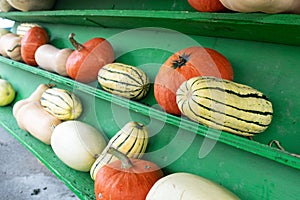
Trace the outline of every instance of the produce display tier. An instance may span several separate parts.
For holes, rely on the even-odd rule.
[[[37,11],[28,13],[16,12],[1,13],[1,17],[8,18],[20,22],[42,22],[58,24],[92,26],[108,28],[124,28],[157,27],[166,28],[179,31],[186,34],[211,36],[260,41],[286,44],[293,45],[300,45],[300,39],[297,35],[300,28],[300,15],[288,14],[273,15],[261,13],[203,13],[192,11],[176,11],[154,10],[106,10],[69,10],[41,11]]]
[[[298,87],[300,83],[298,63],[300,62],[300,39],[298,33],[300,22],[300,15],[284,14],[242,13],[198,13],[189,8],[186,3],[180,4],[167,11],[173,1],[169,0],[161,4],[159,9],[154,6],[149,10],[150,1],[144,0],[145,6],[125,7],[129,5],[114,0],[113,5],[107,1],[92,10],[94,3],[90,1],[82,7],[80,1],[74,1],[72,9],[61,2],[57,2],[55,10],[47,11],[17,12],[0,13],[0,17],[8,18],[17,22],[11,30],[16,32],[16,27],[23,22],[37,23],[45,28],[50,36],[50,43],[59,48],[73,48],[68,40],[69,33],[75,33],[75,39],[82,43],[94,37],[104,37],[111,43],[116,54],[116,61],[139,67],[149,76],[151,83],[150,92],[147,97],[139,101],[133,101],[110,94],[101,89],[97,81],[84,84],[48,71],[6,58],[0,57],[0,76],[11,82],[18,93],[13,103],[29,96],[40,83],[53,83],[58,87],[73,91],[83,102],[83,113],[79,119],[99,129],[107,138],[111,138],[123,125],[132,120],[143,123],[148,127],[150,135],[148,148],[144,158],[152,161],[161,166],[165,174],[184,171],[203,176],[222,185],[243,199],[259,200],[276,199],[297,199],[300,185],[300,159],[297,155],[300,151],[299,147],[300,139],[299,129],[300,107]],[[190,120],[183,116],[176,116],[166,113],[158,106],[153,94],[153,83],[160,66],[173,53],[183,48],[194,45],[198,45],[215,49],[226,56],[233,66],[234,74],[234,81],[251,86],[263,92],[273,104],[274,114],[270,127],[264,132],[252,138],[243,137],[211,129]],[[50,147],[33,138],[30,134],[20,129],[12,114],[12,105],[0,108],[0,124],[40,160],[81,199],[95,199],[94,195],[93,182],[88,173],[79,172],[68,167],[59,160]],[[277,140],[285,148],[285,152],[274,145],[268,145],[273,140]]]

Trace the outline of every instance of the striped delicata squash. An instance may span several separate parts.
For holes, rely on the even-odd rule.
[[[143,124],[138,122],[130,121],[119,131],[111,138],[106,147],[103,151],[98,157],[92,166],[90,171],[91,179],[95,180],[98,170],[103,166],[117,159],[115,157],[107,152],[110,147],[112,147],[125,154],[130,158],[141,158],[145,151],[148,144],[148,140],[149,136],[147,127]]]
[[[42,95],[40,101],[44,109],[53,115],[57,118],[61,120],[71,120],[76,119],[81,115],[82,111],[82,104],[79,98],[73,93],[63,89],[57,88],[48,88]]]
[[[273,113],[272,103],[267,98],[264,94],[249,86],[218,78],[210,77],[203,77],[199,76],[191,79],[183,83],[177,91],[176,96],[176,100],[179,108],[184,115],[193,120],[212,128],[225,131],[239,135],[247,136],[251,136],[265,131],[271,122]]]
[[[98,81],[102,88],[107,91],[113,94],[134,100],[139,100],[146,96],[149,90],[150,86],[150,82],[148,76],[140,69],[136,67],[120,63],[111,63],[106,65],[99,70],[98,77]]]

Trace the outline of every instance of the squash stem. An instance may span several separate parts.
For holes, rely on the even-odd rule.
[[[108,153],[109,153],[116,157],[121,161],[122,165],[121,164],[122,169],[128,169],[132,167],[133,167],[133,165],[129,158],[123,153],[112,147],[110,147],[107,152]]]
[[[19,44],[16,45],[11,49],[6,50],[9,52],[12,52],[17,48],[22,46]]]
[[[69,36],[69,39],[71,43],[75,48],[75,49],[79,51],[83,49],[85,47],[83,45],[77,42],[74,38],[75,34],[73,33],[72,32]]]

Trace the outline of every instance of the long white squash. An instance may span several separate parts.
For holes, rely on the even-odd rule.
[[[220,185],[212,181],[196,175],[189,173],[180,172],[178,173],[174,173],[166,176],[158,180],[152,187],[147,195],[146,200],[168,200],[166,199],[175,200],[237,200],[241,199],[227,189]]]

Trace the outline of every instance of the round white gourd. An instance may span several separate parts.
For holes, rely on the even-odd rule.
[[[158,180],[152,187],[147,195],[146,200],[164,200],[168,199],[177,200],[220,200],[218,199],[225,200],[239,200],[239,198],[235,195],[225,188],[209,180],[199,176],[188,173],[181,172],[177,173],[174,173],[166,176]]]
[[[102,134],[95,128],[90,125],[80,121],[74,120],[69,120],[62,123],[55,127],[51,137],[51,145],[54,152],[60,160],[70,167],[76,170],[81,171],[88,172],[96,159],[96,155],[101,153],[107,144],[107,141]]]

